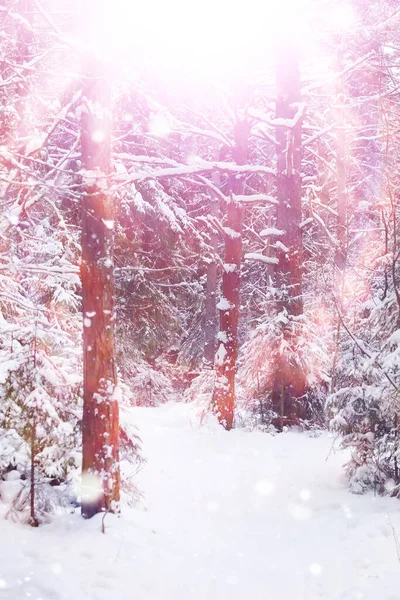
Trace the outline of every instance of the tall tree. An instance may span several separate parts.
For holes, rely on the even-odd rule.
[[[232,429],[233,423],[235,400],[235,379],[238,348],[238,327],[240,304],[240,276],[242,245],[242,223],[243,209],[237,196],[243,193],[244,185],[243,175],[231,174],[229,182],[230,188],[230,197],[228,201],[226,226],[224,230],[225,236],[225,256],[223,268],[222,287],[222,294],[217,307],[220,312],[220,328],[218,336],[218,347],[215,362],[216,375],[212,401],[213,412],[217,415],[220,423],[228,430]],[[233,157],[237,165],[246,165],[248,158],[248,141],[250,130],[249,123],[245,120],[238,120],[234,130],[235,144],[233,151]]]
[[[214,228],[210,233],[210,254],[207,258],[206,286],[204,318],[204,363],[206,367],[212,368],[214,363],[215,355],[217,328],[216,303],[218,268],[218,259],[217,255],[218,245],[218,234]],[[218,201],[212,197],[209,202],[209,211],[211,216],[218,218]],[[213,177],[214,183],[218,186],[220,183],[220,174],[216,173]]]
[[[110,111],[111,92],[106,70],[102,63],[93,59],[86,70],[86,87],[84,91],[84,107],[81,124],[81,143],[83,174],[82,264],[81,269],[83,306],[84,404],[82,428],[83,440],[83,471],[82,514],[86,519],[101,511],[117,512],[120,497],[119,442],[119,411],[117,393],[117,377],[115,359],[114,334],[113,215],[112,199],[109,192],[108,181],[110,166],[111,117]]]
[[[302,280],[302,234],[300,226],[301,222],[301,133],[303,110],[301,103],[299,64],[295,48],[287,41],[278,54],[276,77],[276,88],[277,94],[276,109],[277,173],[277,202],[276,225],[278,230],[283,232],[276,246],[277,265],[275,269],[275,279],[277,291],[277,310],[282,316],[282,336],[276,354],[276,365],[272,398],[275,410],[281,418],[297,419],[305,417],[305,406],[303,400],[306,389],[306,377],[293,349],[303,313]]]

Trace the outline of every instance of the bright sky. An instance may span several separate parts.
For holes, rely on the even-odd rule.
[[[196,3],[185,0],[148,0],[138,3],[131,0],[104,0],[101,9],[98,1],[92,14],[97,22],[91,42],[97,53],[114,61],[129,61],[130,65],[147,66],[160,69],[182,69],[186,76],[197,78],[209,77],[224,71],[239,70],[255,60],[261,63],[264,55],[270,55],[279,40],[286,35],[304,49],[310,41],[316,18],[320,17],[335,28],[344,29],[351,27],[355,19],[348,0],[205,0]]]

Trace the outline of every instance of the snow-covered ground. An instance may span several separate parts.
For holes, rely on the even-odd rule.
[[[400,600],[400,563],[397,537],[400,533],[400,503],[396,500],[369,495],[355,496],[348,493],[341,467],[345,456],[331,452],[332,441],[326,434],[314,439],[307,434],[289,433],[273,436],[236,430],[227,433],[213,424],[199,427],[189,405],[171,403],[158,408],[136,408],[131,411],[132,419],[139,425],[147,464],[137,477],[145,495],[146,510],[125,509],[121,519],[107,514],[105,536],[100,532],[101,516],[85,522],[78,514],[63,516],[36,530],[0,519],[0,600],[148,600]]]

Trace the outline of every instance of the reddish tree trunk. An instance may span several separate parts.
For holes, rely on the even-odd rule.
[[[344,86],[342,77],[339,77],[336,84],[336,91],[337,95],[336,100],[337,105],[335,114],[337,125],[336,134],[337,138],[336,151],[337,191],[337,210],[338,214],[337,227],[337,236],[339,245],[336,251],[335,258],[335,264],[341,273],[345,269],[347,254],[347,204],[346,181],[346,133],[345,129],[346,125],[345,102]],[[341,48],[337,53],[336,71],[340,72],[343,67],[342,54]]]
[[[337,206],[338,216],[337,227],[338,241],[339,245],[336,252],[335,259],[336,265],[341,271],[345,269],[347,253],[347,204],[346,183],[345,160],[345,147],[344,114],[343,109],[338,108],[338,115],[337,147],[336,156],[337,178]],[[340,95],[337,100],[344,102],[344,96]]]
[[[217,307],[220,312],[220,330],[218,336],[218,346],[215,361],[215,369],[216,373],[212,404],[213,411],[217,416],[220,423],[228,430],[232,429],[233,423],[235,400],[235,379],[238,348],[238,340],[237,336],[240,306],[240,276],[242,241],[242,208],[239,203],[235,201],[235,194],[242,194],[244,185],[243,176],[236,176],[232,175],[230,179],[231,196],[227,208],[227,219],[225,231],[225,258],[222,281],[222,295]],[[237,164],[241,165],[246,164],[248,156],[248,146],[249,126],[247,121],[237,123],[235,130],[235,139],[234,158]]]
[[[272,398],[275,410],[284,420],[296,420],[305,416],[305,408],[303,398],[306,391],[306,378],[296,354],[296,339],[301,322],[303,311],[302,284],[302,235],[300,226],[301,218],[301,117],[294,126],[285,126],[284,120],[279,123],[276,130],[277,150],[277,229],[284,231],[276,248],[276,255],[279,261],[275,270],[275,283],[277,290],[277,308],[282,317],[282,337],[278,342],[279,348],[275,348],[276,358],[276,366]],[[277,86],[276,119],[293,120],[299,108],[300,98],[300,81],[298,61],[294,49],[289,44],[279,53],[276,81]]]
[[[106,75],[98,63],[90,65],[84,99],[86,104],[81,123],[81,134],[83,177],[83,206],[82,265],[81,269],[83,302],[84,405],[82,427],[83,431],[83,457],[82,514],[86,519],[101,511],[118,512],[120,475],[119,466],[119,411],[116,393],[117,383],[114,342],[114,288],[113,265],[113,213],[112,200],[107,189],[107,178],[110,168],[110,138],[111,132],[110,103],[110,91]]]
[[[218,235],[214,230],[210,236],[210,241],[211,251],[208,259],[207,270],[205,309],[204,340],[204,366],[209,369],[213,367],[215,356],[217,326],[216,305],[217,283],[218,268],[217,259]],[[218,217],[218,203],[213,198],[210,202],[210,215]]]

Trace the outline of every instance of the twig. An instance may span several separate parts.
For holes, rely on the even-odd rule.
[[[101,531],[104,535],[105,533],[105,519],[106,515],[111,511],[108,510],[104,512],[102,519]]]

